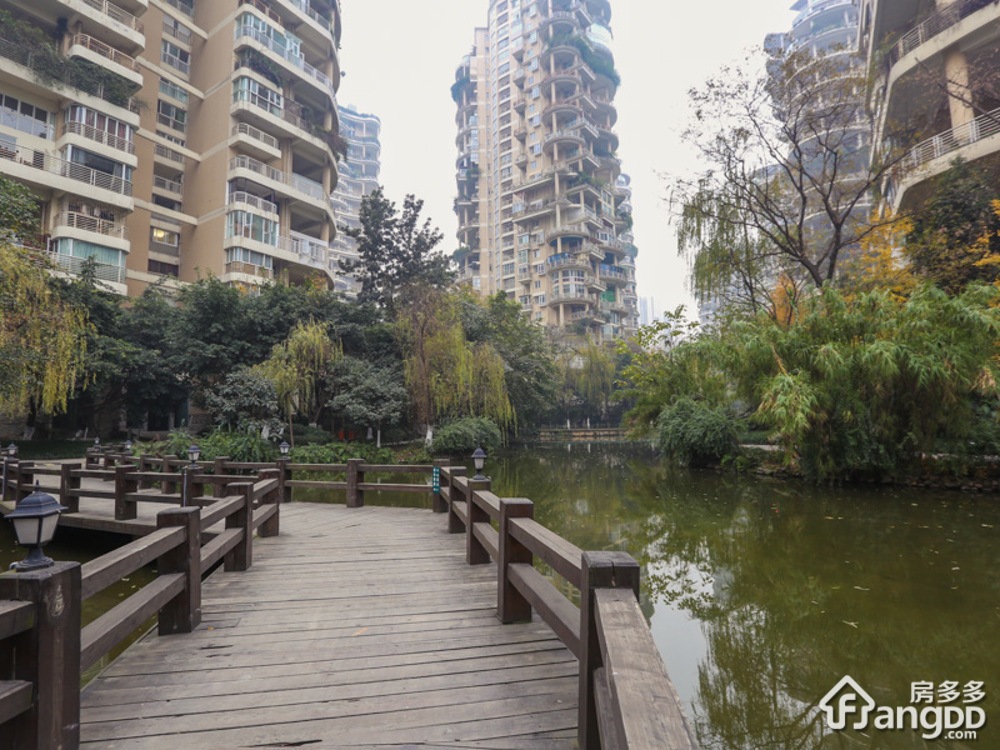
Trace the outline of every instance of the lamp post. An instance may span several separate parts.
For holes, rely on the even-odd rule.
[[[189,465],[183,468],[182,473],[182,507],[187,507],[188,503],[188,498],[189,476],[192,469],[196,470],[198,458],[200,457],[201,451],[197,444],[192,443],[187,450],[187,454],[190,461]]]
[[[41,492],[37,481],[35,491],[22,500],[7,517],[12,523],[19,544],[30,548],[28,555],[23,561],[11,564],[10,568],[22,572],[46,568],[54,565],[53,560],[43,555],[42,548],[52,540],[57,526],[60,514],[65,508],[52,496]]]
[[[474,481],[482,481],[486,479],[482,472],[487,455],[480,445],[472,455],[474,466],[476,470],[476,474],[473,478]]]
[[[127,440],[124,445],[124,455],[131,455],[133,444],[131,440]]]
[[[283,457],[287,457],[290,449],[290,445],[284,440],[279,446],[279,450],[282,456]]]

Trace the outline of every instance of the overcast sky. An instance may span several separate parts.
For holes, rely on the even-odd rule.
[[[763,40],[765,33],[789,30],[795,14],[788,10],[793,0],[717,0],[694,2],[675,0],[611,0],[616,64],[623,81],[616,98],[622,169],[632,177],[635,239],[639,252],[637,261],[638,295],[655,297],[659,312],[692,302],[686,288],[686,262],[679,259],[666,205],[667,182],[658,175],[689,173],[698,166],[679,136],[690,118],[686,92]],[[457,222],[451,206],[456,192],[455,106],[449,95],[458,61],[471,50],[475,26],[486,26],[489,0],[435,0],[427,4],[407,0],[342,0],[343,26],[341,62],[345,75],[338,97],[341,104],[351,104],[382,118],[382,181],[388,196],[399,204],[407,192],[425,200],[424,214],[446,234],[441,248],[448,252],[457,248]]]

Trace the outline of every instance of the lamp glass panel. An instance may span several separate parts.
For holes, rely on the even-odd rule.
[[[11,519],[14,526],[15,534],[19,543],[23,546],[37,546],[41,529],[41,525],[38,518],[27,517]]]
[[[51,541],[55,533],[59,520],[59,513],[54,513],[41,519],[41,535],[40,542],[43,546]]]

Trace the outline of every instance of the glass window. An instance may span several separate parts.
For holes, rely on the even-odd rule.
[[[154,242],[175,247],[179,246],[180,235],[176,232],[156,227],[151,227],[151,240]]]

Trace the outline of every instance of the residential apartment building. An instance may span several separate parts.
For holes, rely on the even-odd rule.
[[[636,327],[635,248],[631,240],[630,187],[621,177],[614,98],[619,82],[612,51],[611,8],[607,0],[491,0],[488,26],[476,30],[473,50],[459,64],[452,92],[457,105],[458,195],[454,206],[458,216],[460,249],[455,253],[462,281],[487,296],[500,292],[519,301],[532,320],[606,341],[627,334]]]
[[[381,145],[379,139],[382,121],[374,115],[359,113],[354,105],[338,106],[341,136],[347,143],[347,156],[338,163],[339,181],[331,199],[334,204],[338,227],[360,228],[359,218],[362,198],[375,190],[379,183]],[[340,271],[342,261],[355,261],[358,257],[356,241],[340,231],[330,246],[331,251],[330,264],[336,278],[336,289],[355,297],[359,288],[354,279]]]
[[[861,0],[860,43],[875,76],[869,102],[874,124],[874,144],[885,155],[906,147],[905,156],[886,181],[882,191],[889,208],[898,212],[922,203],[931,193],[933,178],[945,171],[957,156],[1000,175],[1000,4],[989,0]]]
[[[96,260],[98,277],[122,294],[136,295],[152,282],[190,281],[212,273],[228,283],[250,286],[271,278],[296,283],[317,275],[334,284],[329,258],[336,231],[330,193],[337,185],[336,151],[338,134],[336,93],[340,80],[337,46],[342,24],[337,0],[4,0],[0,5],[16,21],[0,28],[0,172],[30,185],[42,207],[40,246],[46,246],[57,266],[75,274],[88,257]],[[27,32],[53,45],[53,54],[33,54]]]

